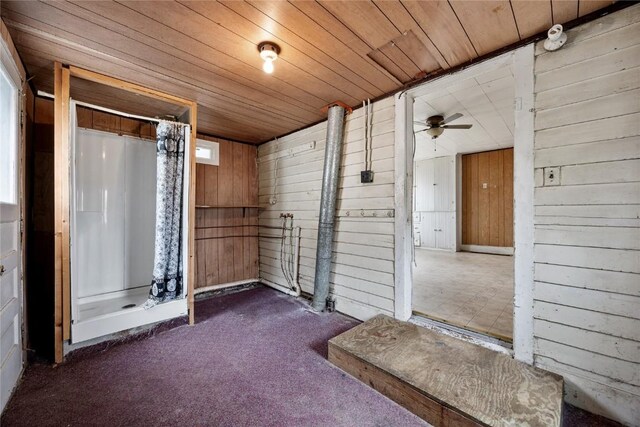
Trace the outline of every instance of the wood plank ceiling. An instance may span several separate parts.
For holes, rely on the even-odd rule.
[[[324,119],[320,108],[336,99],[357,107],[365,98],[374,98],[397,89],[416,78],[441,69],[447,69],[491,52],[545,30],[555,23],[567,22],[611,4],[611,0],[489,1],[373,1],[189,1],[167,2],[127,1],[1,2],[1,13],[37,89],[52,92],[53,61],[58,60],[197,101],[199,105],[198,125],[200,132],[257,144]],[[276,42],[283,48],[272,75],[264,74],[256,45],[264,40]],[[90,99],[125,111],[132,104],[104,90],[96,90]]]

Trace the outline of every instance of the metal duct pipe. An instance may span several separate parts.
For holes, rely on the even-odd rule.
[[[338,180],[343,138],[345,109],[339,105],[334,105],[328,109],[328,118],[326,144],[320,206],[318,231],[314,291],[312,308],[317,311],[323,311],[326,307],[326,303],[329,293],[329,280],[332,258],[332,251]]]

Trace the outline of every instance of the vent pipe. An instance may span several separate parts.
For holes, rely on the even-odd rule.
[[[333,239],[338,180],[343,138],[345,109],[342,105],[333,105],[328,108],[328,120],[321,197],[319,216],[316,261],[314,289],[312,308],[317,311],[323,311],[326,307],[327,299],[329,295],[329,280],[332,258]]]

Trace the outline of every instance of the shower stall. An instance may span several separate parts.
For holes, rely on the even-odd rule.
[[[76,107],[72,104],[71,113],[71,260],[71,342],[76,343],[187,314],[186,286],[183,287],[182,297],[147,309],[142,307],[149,295],[150,284],[153,277],[156,206],[156,141],[77,127],[74,120]],[[187,230],[188,185],[184,185],[183,197],[183,230]],[[183,238],[183,262],[186,278],[187,254],[187,239]],[[189,162],[185,161],[185,182],[189,182]]]

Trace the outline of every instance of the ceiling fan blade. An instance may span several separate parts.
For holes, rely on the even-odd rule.
[[[473,126],[470,124],[466,124],[462,125],[447,125],[441,126],[441,128],[448,129],[469,129]]]
[[[431,127],[431,125],[423,121],[413,121],[414,125],[421,126],[423,126],[427,128],[427,129]]]
[[[460,113],[456,113],[444,119],[444,120],[440,122],[440,125],[446,124],[455,120],[456,120],[464,115]]]

